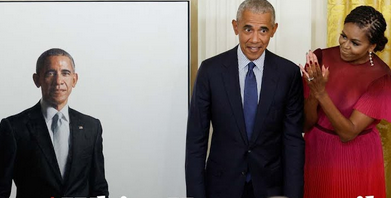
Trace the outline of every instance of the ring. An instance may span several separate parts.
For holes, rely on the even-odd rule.
[[[314,77],[308,77],[308,81],[310,81],[314,80]]]

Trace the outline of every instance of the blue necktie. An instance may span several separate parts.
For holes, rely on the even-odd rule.
[[[243,106],[246,129],[248,140],[250,140],[252,134],[255,121],[256,112],[257,112],[258,97],[257,84],[255,75],[253,71],[254,66],[256,65],[252,62],[251,61],[248,65],[248,71],[246,75],[245,81],[244,92],[244,108]]]
[[[254,66],[256,65],[252,62],[251,61],[248,65],[248,71],[246,75],[245,81],[244,92],[244,106],[243,108],[245,121],[246,129],[248,140],[250,140],[253,131],[257,109],[258,97],[257,84],[255,75],[253,71]],[[251,173],[248,171],[246,175],[246,180],[248,183],[251,179]]]

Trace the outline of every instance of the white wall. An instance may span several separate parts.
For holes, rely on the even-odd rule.
[[[312,9],[311,32],[312,30],[311,38],[312,42],[311,43],[311,49],[323,48],[327,47],[327,3],[329,2],[325,1],[321,0],[322,1],[312,1]]]
[[[111,197],[118,198],[122,196],[142,198],[163,197],[185,197],[184,168],[185,138],[188,103],[188,73],[189,69],[188,50],[188,1],[176,2],[21,2],[0,2],[0,66],[1,70],[0,87],[1,98],[0,109],[0,117],[3,118],[19,112],[36,104],[41,97],[40,92],[33,84],[32,75],[35,71],[35,63],[40,54],[51,47],[63,48],[75,57],[76,71],[79,75],[79,82],[70,97],[69,106],[100,119],[103,126],[104,152],[107,178]],[[11,197],[15,197],[15,188]]]

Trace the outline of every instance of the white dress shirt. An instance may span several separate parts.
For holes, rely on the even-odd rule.
[[[245,81],[246,75],[248,71],[248,67],[247,65],[251,62],[252,62],[256,65],[253,70],[254,73],[256,78],[258,95],[258,101],[259,103],[261,89],[263,73],[265,57],[265,52],[257,59],[253,61],[251,61],[245,56],[240,47],[239,45],[238,47],[237,54],[238,58],[238,62],[239,78],[241,94],[242,102],[243,105],[243,101]]]
[[[42,99],[40,101],[41,105],[41,109],[49,132],[50,137],[53,144],[53,138],[52,123],[52,119],[54,115],[58,112],[55,108],[51,107],[47,102]],[[64,126],[63,127],[64,130],[68,130],[68,134],[70,134],[69,122],[70,122],[68,109],[68,104],[66,104],[60,111],[63,115],[63,122]]]

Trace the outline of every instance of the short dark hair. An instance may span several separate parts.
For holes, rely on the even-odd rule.
[[[360,29],[364,29],[369,40],[371,44],[376,44],[374,51],[382,51],[389,40],[384,36],[387,25],[385,20],[382,14],[371,6],[359,6],[354,9],[347,15],[345,19],[344,24],[349,23],[353,23],[357,25]]]
[[[39,74],[39,71],[43,68],[48,57],[53,56],[64,56],[68,57],[71,61],[71,64],[74,71],[75,69],[75,65],[73,57],[67,52],[65,50],[58,48],[52,48],[42,53],[38,59],[36,65],[36,73]]]

